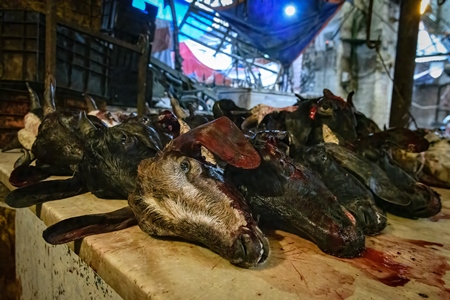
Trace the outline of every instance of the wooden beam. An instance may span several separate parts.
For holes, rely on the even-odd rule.
[[[55,0],[47,0],[46,5],[46,19],[45,50],[45,69],[47,74],[49,73],[55,76],[56,64],[56,9]]]
[[[394,78],[394,86],[392,96],[389,127],[405,127],[408,123],[410,117],[409,112],[412,100],[412,93],[413,91],[415,63],[419,24],[420,20],[420,1],[402,0],[400,4],[400,12],[398,34]]]
[[[138,90],[137,99],[137,112],[138,116],[142,116],[145,112],[145,108],[147,81],[147,71],[148,69],[150,51],[149,38],[149,34],[142,34],[138,43],[142,50],[139,60],[138,71],[138,81],[137,86]]]
[[[103,33],[96,32],[88,30],[81,26],[58,17],[56,17],[57,23],[68,28],[75,29],[75,30],[87,35],[110,43],[136,52],[141,52],[141,48],[137,45],[126,42],[117,38],[112,37]]]

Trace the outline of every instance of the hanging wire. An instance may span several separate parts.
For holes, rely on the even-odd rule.
[[[375,10],[373,10],[372,13],[382,22],[386,25],[387,25],[389,29],[391,29],[392,32],[397,33],[397,30],[385,19]],[[366,6],[364,2],[363,4],[365,7],[366,8],[357,7],[359,6],[355,4],[354,7],[355,7],[360,11],[366,13],[368,13],[368,9],[367,4]]]
[[[342,17],[342,21],[341,21],[339,26],[337,30],[335,31],[330,39],[330,40],[334,40],[334,39],[340,31],[342,28],[342,27],[347,20],[355,9],[356,7],[354,4],[351,9],[346,15]]]

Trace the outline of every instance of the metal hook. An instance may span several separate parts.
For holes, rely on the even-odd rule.
[[[379,37],[377,41],[372,41],[370,37],[371,35],[371,24],[372,20],[373,4],[374,0],[369,0],[369,7],[367,15],[366,37],[366,44],[369,49],[373,49],[378,48],[381,43]]]

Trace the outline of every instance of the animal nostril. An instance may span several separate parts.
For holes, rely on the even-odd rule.
[[[250,237],[246,234],[244,234],[240,236],[241,241],[241,245],[244,256],[247,257],[248,255],[248,248],[247,250],[248,245],[251,241]]]

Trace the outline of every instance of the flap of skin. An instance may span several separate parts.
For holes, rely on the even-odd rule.
[[[222,160],[238,168],[247,169],[253,169],[259,166],[261,159],[257,151],[252,147],[238,127],[226,117],[222,117],[198,127],[180,136],[173,141],[173,145],[184,153],[192,155],[201,155],[201,146],[203,146]]]
[[[379,147],[383,144],[390,144],[394,145],[403,150],[410,152],[417,153],[425,151],[429,148],[429,142],[423,137],[420,134],[405,128],[392,128],[381,132],[375,133],[367,137],[361,138],[362,142],[366,142],[368,146]]]
[[[14,208],[22,208],[50,201],[63,199],[87,192],[87,191],[78,177],[73,177],[66,180],[55,180],[38,182],[33,184],[16,189],[7,194],[5,198],[5,203]]]
[[[403,206],[408,206],[411,202],[409,195],[405,192],[397,188],[387,176],[383,170],[375,164],[347,149],[341,146],[331,143],[325,144],[327,152],[332,155],[337,162],[345,169],[349,171],[378,197],[384,201]]]
[[[137,225],[137,220],[131,208],[129,206],[121,209],[107,213],[88,215],[80,216],[67,219],[54,224],[46,229],[43,233],[44,240],[51,244],[60,244],[69,242],[80,239],[87,236],[115,231],[127,228],[132,226]]]

